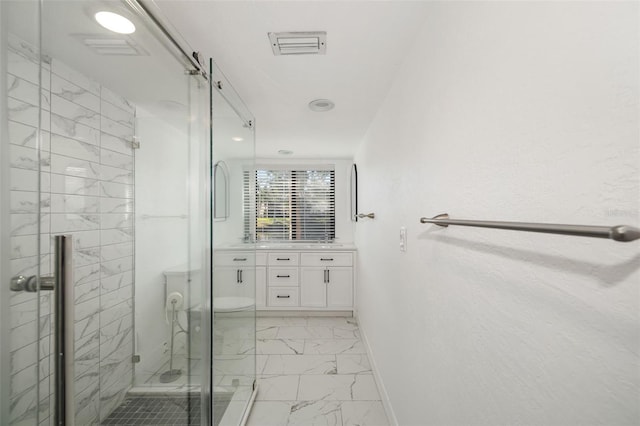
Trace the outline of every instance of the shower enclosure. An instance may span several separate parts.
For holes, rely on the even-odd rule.
[[[151,1],[21,1],[0,1],[0,275],[0,425],[108,424],[129,423],[134,419],[141,424],[240,424],[254,393],[255,363],[255,309],[251,304],[217,314],[214,304],[213,233],[214,170],[216,135],[227,132],[224,122],[215,127],[216,109],[234,113],[236,124],[245,132],[247,158],[253,158],[253,121],[221,73],[192,52]],[[217,367],[215,335],[243,337],[242,354],[230,355],[228,364]],[[126,35],[101,27],[93,17],[103,11],[117,13],[132,22],[136,30]],[[227,220],[231,221],[243,212],[230,208]]]

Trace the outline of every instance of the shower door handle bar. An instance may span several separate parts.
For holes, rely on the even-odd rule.
[[[56,402],[55,417],[55,424],[59,426],[73,426],[75,414],[74,391],[74,302],[74,294],[72,268],[72,237],[68,235],[55,235],[55,283],[54,288],[55,310],[55,347],[54,345]]]
[[[640,228],[636,228],[628,225],[608,226],[573,225],[540,223],[518,222],[486,221],[450,219],[448,214],[444,213],[431,218],[422,217],[419,222],[424,224],[429,223],[444,227],[451,225],[476,227],[544,233],[611,239],[620,242],[628,242],[640,239]]]
[[[40,276],[34,275],[30,276],[18,275],[11,278],[10,285],[10,290],[17,292],[27,292],[48,291],[53,291],[55,288],[55,276]]]

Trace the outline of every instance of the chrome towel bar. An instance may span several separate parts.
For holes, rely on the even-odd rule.
[[[569,235],[586,237],[605,238],[621,242],[628,242],[640,239],[640,229],[628,225],[608,226],[596,226],[555,224],[519,222],[486,221],[466,220],[450,219],[448,214],[444,213],[431,218],[424,217],[420,219],[420,223],[429,223],[444,227],[451,225],[490,228],[521,231]]]

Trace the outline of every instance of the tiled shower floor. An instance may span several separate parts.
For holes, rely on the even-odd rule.
[[[185,397],[150,395],[130,396],[117,408],[111,414],[102,424],[123,426],[128,425],[152,425],[156,426],[165,425],[193,426],[201,424],[201,406],[199,393]],[[218,425],[232,397],[233,393],[228,392],[214,393],[214,411],[216,415],[214,426]]]

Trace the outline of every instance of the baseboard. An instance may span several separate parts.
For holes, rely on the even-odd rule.
[[[362,326],[359,320],[358,325],[363,343],[371,366],[374,378],[380,394],[382,403],[390,425],[393,426],[398,426],[399,424],[396,417],[387,392],[382,379],[379,373],[376,362],[368,342],[365,331]]]
[[[322,316],[335,317],[352,317],[354,312],[350,310],[344,311],[330,311],[308,310],[294,310],[296,311],[288,310],[256,310],[256,317],[307,317],[314,316],[318,317]]]

